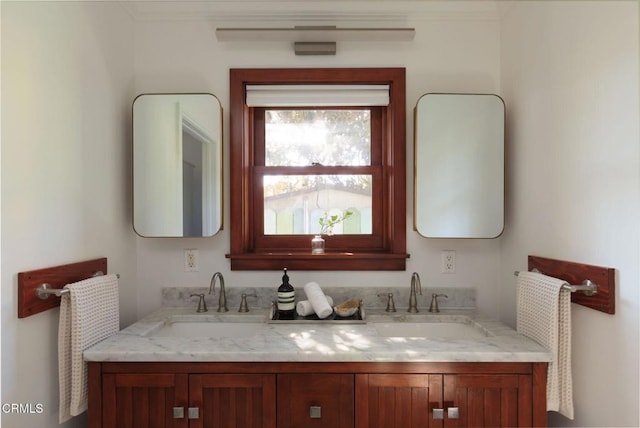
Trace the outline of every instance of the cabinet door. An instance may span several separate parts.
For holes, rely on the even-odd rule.
[[[412,428],[443,427],[443,420],[433,419],[433,409],[442,408],[442,375],[412,374],[364,374],[356,376],[356,414],[357,428]]]
[[[278,374],[277,379],[277,414],[278,428],[350,428],[354,427],[354,376],[350,374]]]
[[[190,408],[197,409],[198,416],[192,415],[190,421],[190,428],[220,428],[224,427],[243,428],[275,428],[276,397],[275,392],[275,375],[251,374],[200,374],[189,376],[189,384]]]
[[[165,427],[186,428],[188,423],[186,417],[188,400],[187,375],[181,374],[103,374],[102,395],[103,399],[102,414],[103,428],[161,428]],[[182,410],[184,416],[179,416]],[[174,416],[174,407],[177,412]]]
[[[445,428],[462,427],[517,427],[532,426],[532,380],[530,375],[506,375],[493,374],[489,375],[444,375],[444,394]]]

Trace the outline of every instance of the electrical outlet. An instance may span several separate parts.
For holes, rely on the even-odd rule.
[[[443,250],[441,253],[441,273],[446,274],[451,274],[455,273],[456,269],[456,256],[454,250]]]
[[[199,268],[198,261],[198,249],[185,249],[184,254],[184,268],[186,272],[198,272]]]

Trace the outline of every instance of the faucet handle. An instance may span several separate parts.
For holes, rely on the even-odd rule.
[[[441,294],[433,293],[429,309],[429,312],[440,312],[438,304],[438,297],[442,297],[447,298],[449,297],[445,294]]]
[[[194,297],[199,297],[198,306],[196,312],[200,313],[201,312],[207,312],[208,310],[206,304],[205,298],[205,294],[201,293],[197,294],[192,294],[189,296]]]
[[[386,296],[387,298],[387,303],[385,311],[388,312],[396,312],[395,304],[394,300],[393,293],[380,293],[382,294],[377,295],[381,297]]]
[[[393,300],[393,293],[389,293],[387,296],[387,309],[384,309],[388,312],[395,312],[396,310],[396,304]]]
[[[393,293],[388,293],[388,298],[386,310],[388,312],[396,312],[395,304],[394,299]]]
[[[249,312],[249,310],[246,298],[249,297],[257,297],[257,294],[254,293],[250,294],[242,293],[241,296],[241,301],[240,306],[238,310],[238,312]]]

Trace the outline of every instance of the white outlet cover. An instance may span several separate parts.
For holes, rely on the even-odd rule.
[[[456,269],[456,255],[454,250],[443,250],[441,253],[441,273],[446,274],[451,274],[455,273]]]
[[[198,272],[199,268],[198,263],[198,249],[185,249],[184,256],[184,268],[186,272]]]

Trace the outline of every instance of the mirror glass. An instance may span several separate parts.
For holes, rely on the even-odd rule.
[[[138,96],[133,102],[133,226],[137,234],[144,237],[183,237],[212,236],[222,228],[222,110],[218,99],[211,94],[144,94]]]
[[[494,238],[500,235],[504,227],[504,127],[505,113],[504,102],[499,96],[491,94],[426,94],[420,98],[415,108],[414,153],[414,224],[416,231],[424,237],[435,238]]]

